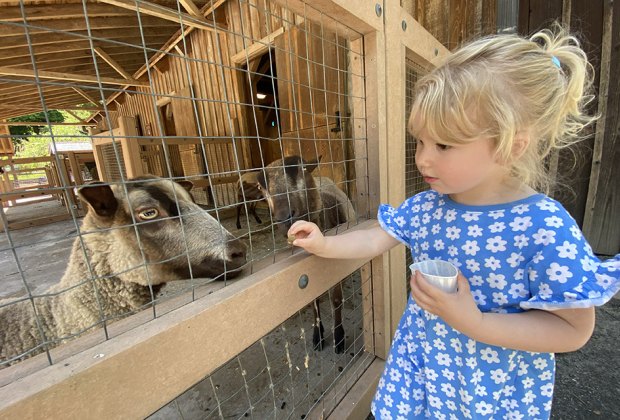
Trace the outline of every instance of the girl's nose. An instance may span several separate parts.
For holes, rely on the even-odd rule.
[[[415,157],[416,167],[417,165],[420,169],[421,168],[428,166],[431,162],[432,158],[427,150],[428,148],[420,147],[419,146],[416,150]]]

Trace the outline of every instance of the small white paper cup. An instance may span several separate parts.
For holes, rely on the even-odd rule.
[[[455,293],[457,290],[457,279],[458,269],[452,264],[443,260],[425,260],[410,265],[411,272],[419,271],[428,282],[448,293]]]

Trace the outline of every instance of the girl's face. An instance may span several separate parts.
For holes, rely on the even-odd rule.
[[[416,164],[424,179],[434,191],[449,195],[454,201],[464,204],[475,205],[494,204],[506,200],[506,189],[504,183],[508,170],[496,161],[492,139],[480,137],[462,145],[446,145],[439,140],[431,138],[426,131],[422,130],[418,135],[416,152],[415,156]]]

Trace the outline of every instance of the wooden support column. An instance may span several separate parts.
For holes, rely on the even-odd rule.
[[[131,117],[121,116],[118,120],[120,132],[122,136],[120,139],[121,146],[125,163],[125,167],[128,178],[133,178],[144,174],[142,168],[142,164],[140,156],[140,147],[137,139],[138,134],[136,126],[135,119]]]

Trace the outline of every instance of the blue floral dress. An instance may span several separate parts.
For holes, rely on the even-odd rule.
[[[379,208],[378,219],[383,229],[410,247],[414,262],[429,259],[445,259],[456,265],[469,280],[472,294],[482,312],[516,313],[531,309],[551,310],[569,308],[581,308],[605,304],[620,288],[620,255],[602,263],[593,253],[574,220],[558,202],[540,193],[513,203],[487,206],[467,206],[456,203],[447,196],[429,190],[408,199],[397,210],[385,204]],[[478,342],[455,330],[436,316],[423,310],[410,298],[394,337],[390,352],[372,404],[372,411],[377,419],[547,419],[550,415],[554,383],[555,365],[554,354],[519,351]]]

